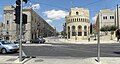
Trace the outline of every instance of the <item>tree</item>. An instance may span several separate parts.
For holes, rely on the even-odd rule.
[[[92,34],[92,28],[93,30],[92,24],[91,22],[90,27],[90,34]]]
[[[105,26],[100,29],[100,31],[104,31],[107,36],[108,31],[112,32],[110,33],[111,35],[111,41],[113,39],[112,36],[114,33],[114,32],[117,28],[117,27],[113,25],[111,26]]]
[[[109,30],[110,32],[110,26],[105,26],[101,27],[100,31],[106,32],[105,33],[106,36]]]
[[[113,40],[112,36],[114,33],[114,32],[117,28],[117,27],[113,25],[110,27],[111,35],[111,40]]]
[[[65,39],[66,33],[65,31],[61,31],[61,34]]]

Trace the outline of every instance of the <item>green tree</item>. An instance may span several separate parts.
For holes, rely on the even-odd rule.
[[[111,26],[105,26],[100,29],[100,31],[101,31],[105,32],[106,36],[109,30],[111,33],[110,32],[111,36],[111,41],[113,39],[112,36],[114,33],[114,32],[117,28],[117,27],[113,25]]]
[[[101,27],[100,31],[106,32],[105,33],[106,36],[108,33],[109,30],[110,32],[110,27],[108,26],[105,26]]]
[[[61,35],[65,38],[66,34],[67,35],[65,31],[61,31]]]
[[[116,26],[112,25],[111,27],[110,25],[111,36],[111,40],[113,40],[112,36],[114,33],[114,31],[118,28]]]

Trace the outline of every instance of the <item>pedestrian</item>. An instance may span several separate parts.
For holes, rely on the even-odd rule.
[[[120,37],[120,29],[117,29],[116,32],[116,34],[115,34],[117,38],[117,41],[119,41]]]
[[[88,35],[88,40],[90,43],[90,35]]]

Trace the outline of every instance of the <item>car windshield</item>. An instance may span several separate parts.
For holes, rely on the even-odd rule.
[[[5,41],[1,41],[2,44],[12,44],[9,42]]]

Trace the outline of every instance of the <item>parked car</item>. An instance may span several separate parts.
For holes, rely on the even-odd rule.
[[[34,38],[36,39],[32,39],[31,42],[34,43],[45,43],[45,39],[41,38]]]
[[[0,52],[4,54],[6,54],[8,52],[15,52],[19,50],[19,46],[13,43],[6,41],[1,40],[0,43]]]
[[[26,43],[26,40],[22,39],[21,41],[22,43]],[[19,39],[18,38],[15,42],[14,40],[14,43],[18,43],[19,41]]]

